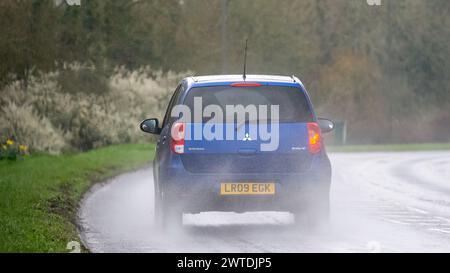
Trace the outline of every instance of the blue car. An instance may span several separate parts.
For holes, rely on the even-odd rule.
[[[317,118],[307,92],[300,80],[294,76],[242,75],[191,76],[183,79],[173,94],[162,122],[155,118],[145,120],[139,125],[142,131],[157,135],[156,153],[153,165],[155,196],[155,220],[162,225],[182,225],[182,213],[196,213],[208,211],[231,211],[236,212],[259,211],[288,211],[294,214],[295,222],[314,226],[326,222],[329,216],[329,195],[331,180],[331,165],[323,144],[322,134],[333,130],[334,126],[333,121]]]

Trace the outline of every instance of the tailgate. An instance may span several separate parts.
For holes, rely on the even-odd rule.
[[[259,132],[259,128],[257,124],[247,124],[240,126],[233,124],[214,124],[222,127],[223,134],[221,140],[191,139],[185,139],[185,153],[180,155],[184,166],[189,172],[198,173],[223,173],[221,174],[233,173],[300,173],[310,168],[312,157],[308,150],[308,136],[306,123],[279,123],[279,136],[277,142],[275,135],[271,134],[271,140],[262,141]],[[186,123],[186,133],[194,138],[193,130],[205,129],[205,123]],[[271,142],[278,143],[278,148],[273,151],[267,151],[261,150],[261,145]],[[227,125],[235,131],[233,140],[225,140],[225,134]],[[256,136],[249,133],[252,132],[257,132]]]

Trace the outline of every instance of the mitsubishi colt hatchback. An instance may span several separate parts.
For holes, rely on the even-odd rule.
[[[155,218],[158,223],[164,225],[182,225],[182,214],[210,211],[229,211],[236,212],[259,211],[288,211],[294,214],[296,223],[303,223],[313,226],[327,221],[329,213],[329,194],[331,179],[331,165],[323,144],[322,134],[333,130],[334,125],[331,120],[317,118],[306,89],[298,78],[283,76],[249,75],[221,75],[192,77],[185,78],[176,89],[170,101],[164,119],[160,122],[157,118],[145,119],[140,126],[142,131],[157,135],[156,153],[153,165],[155,196]]]

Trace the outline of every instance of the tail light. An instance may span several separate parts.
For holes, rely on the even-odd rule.
[[[184,152],[185,138],[185,123],[180,123],[178,122],[173,124],[171,131],[171,149],[174,153],[179,154],[183,154]]]
[[[322,141],[321,136],[321,132],[320,128],[318,124],[314,122],[315,123],[308,123],[307,125],[309,141],[309,151],[314,154],[320,152],[321,150]]]

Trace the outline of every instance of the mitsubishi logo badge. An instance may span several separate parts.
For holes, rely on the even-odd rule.
[[[244,138],[243,141],[252,141],[252,140],[249,135],[249,133],[246,133]]]

